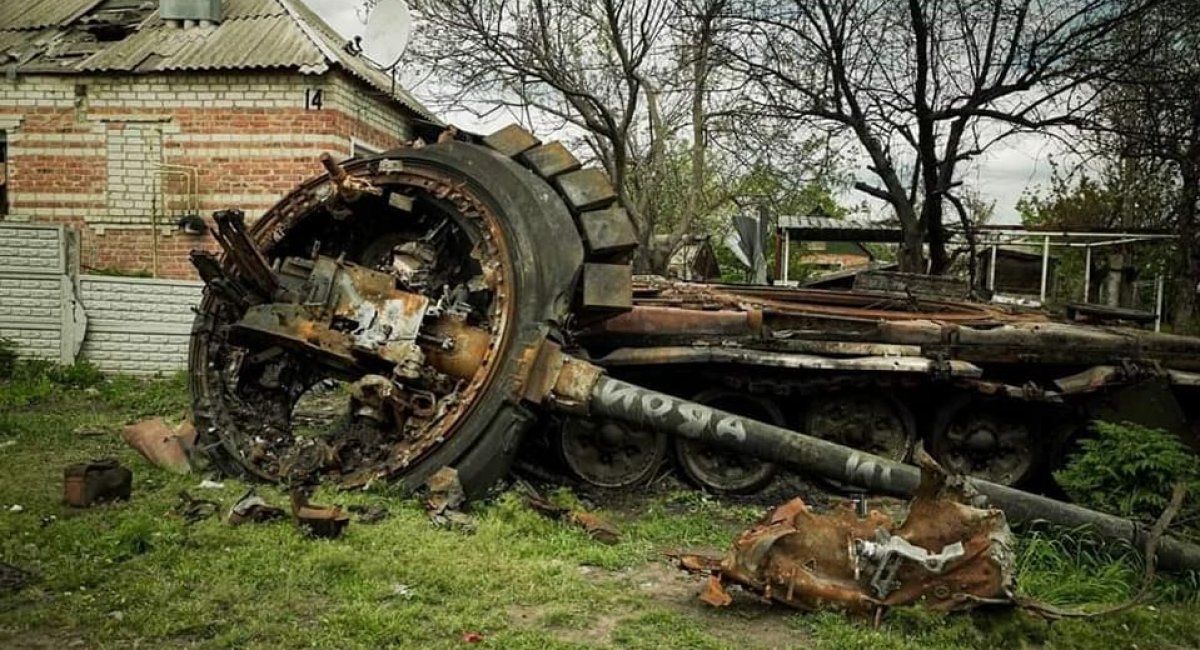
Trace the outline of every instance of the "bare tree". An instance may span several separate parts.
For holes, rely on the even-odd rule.
[[[541,130],[566,130],[582,139],[611,175],[621,200],[639,230],[642,270],[662,271],[672,252],[692,228],[695,219],[716,209],[729,198],[709,196],[706,181],[710,164],[708,149],[715,77],[712,54],[728,0],[418,0],[414,3],[420,18],[414,45],[416,56],[438,82],[429,87],[447,108],[473,109],[481,116],[504,107],[525,117],[524,121]],[[665,243],[654,237],[669,224]]]
[[[959,196],[959,169],[999,141],[1022,132],[1039,132],[1082,123],[1113,70],[1140,59],[1142,50],[1126,50],[1118,57],[1107,56],[1121,27],[1140,18],[1163,0],[907,0],[748,0],[740,5],[729,57],[754,85],[746,100],[758,112],[824,128],[849,137],[860,148],[876,181],[858,181],[855,188],[892,206],[903,231],[901,262],[906,271],[925,271],[924,242],[929,244],[929,270],[938,274],[949,266],[944,210],[948,202],[970,233],[969,213]]]

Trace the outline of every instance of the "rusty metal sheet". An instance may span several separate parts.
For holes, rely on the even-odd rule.
[[[561,143],[556,141],[530,149],[521,154],[521,159],[542,177],[547,179],[580,169],[582,165],[568,149]]]
[[[758,310],[736,311],[731,310],[705,311],[649,306],[637,306],[628,312],[607,320],[597,326],[592,332],[601,335],[613,334],[646,335],[664,334],[697,336],[706,335],[760,335],[762,327],[762,312]]]
[[[901,524],[877,509],[862,515],[847,504],[822,515],[815,513],[798,497],[776,508],[758,524],[741,534],[721,560],[694,556],[679,558],[682,569],[712,573],[701,599],[713,606],[726,606],[733,600],[725,586],[735,583],[772,601],[808,611],[836,607],[861,615],[883,607],[919,604],[935,610],[966,610],[981,601],[1007,602],[1016,579],[1012,535],[1002,511],[971,506],[973,495],[960,478],[947,476],[927,455],[922,460],[921,484]]]
[[[631,291],[632,279],[631,270],[628,265],[588,263],[584,265],[582,282],[583,290],[582,306],[586,309],[624,310],[632,308]]]
[[[564,174],[554,180],[569,204],[575,211],[580,212],[606,207],[616,200],[616,193],[608,176],[604,171],[598,169],[590,168]]]
[[[507,157],[514,157],[539,145],[539,140],[527,130],[517,124],[511,124],[483,138],[485,144],[490,148]]]
[[[635,249],[638,245],[636,233],[626,211],[618,206],[606,209],[587,211],[579,215],[579,221],[587,249],[594,254],[603,255],[624,253]]]

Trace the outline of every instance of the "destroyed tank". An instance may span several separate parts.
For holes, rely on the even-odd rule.
[[[686,411],[673,437],[654,422],[666,399],[643,394],[638,417],[611,418],[582,404],[596,376],[576,369],[573,360],[588,361],[614,379],[794,431],[903,463],[921,445],[946,468],[1004,486],[1025,485],[1046,474],[1091,419],[1130,420],[1192,436],[1200,384],[1200,339],[1134,330],[1086,326],[990,305],[893,293],[689,284],[632,276],[636,234],[603,171],[583,167],[560,143],[544,144],[514,125],[484,138],[431,125],[413,145],[340,165],[325,158],[326,173],[301,185],[249,227],[236,210],[218,213],[216,235],[225,255],[192,254],[206,287],[190,349],[190,385],[202,448],[224,471],[293,484],[325,479],[353,488],[388,479],[412,489],[443,466],[454,466],[468,493],[478,493],[504,474],[529,439],[553,449],[567,471],[586,483],[611,488],[636,486],[672,463],[694,484],[718,492],[754,492],[770,482],[780,465],[768,450],[741,454],[742,424],[728,424],[721,447],[691,431],[723,431],[703,410]],[[827,474],[841,486],[855,467]]]

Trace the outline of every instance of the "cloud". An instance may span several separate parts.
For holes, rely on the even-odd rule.
[[[363,27],[357,16],[356,11],[362,3],[357,0],[300,0],[319,15],[340,35],[349,40],[350,37],[361,33]]]

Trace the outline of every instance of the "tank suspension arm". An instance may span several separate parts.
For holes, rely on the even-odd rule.
[[[662,431],[767,460],[782,463],[807,474],[821,476],[886,494],[909,497],[920,483],[919,469],[787,429],[746,418],[605,376],[599,369],[573,357],[565,357],[547,403],[558,409],[623,421],[637,427]],[[1132,521],[986,481],[969,479],[971,485],[988,499],[990,505],[1004,511],[1011,522],[1030,522],[1041,520],[1067,527],[1087,526],[1106,539],[1128,542],[1140,547],[1147,531]],[[1157,564],[1167,570],[1200,570],[1200,547],[1165,535],[1157,546]]]

